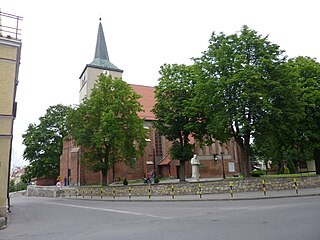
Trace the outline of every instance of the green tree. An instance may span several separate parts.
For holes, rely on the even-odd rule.
[[[209,135],[221,141],[226,141],[233,137],[241,149],[241,170],[245,177],[250,176],[250,170],[249,159],[251,152],[251,144],[261,120],[268,115],[273,107],[274,96],[270,92],[277,90],[281,94],[284,89],[280,87],[279,76],[280,72],[279,68],[285,59],[279,46],[268,41],[268,37],[264,37],[260,35],[255,31],[244,26],[240,32],[230,35],[226,35],[223,33],[218,34],[213,33],[209,41],[209,46],[201,58],[195,60],[198,67],[202,70],[202,74],[197,84],[197,99],[196,104],[200,104],[205,111],[205,122],[207,126],[207,130]]]
[[[143,111],[142,107],[138,100],[141,96],[134,92],[130,86],[121,79],[101,74],[98,81],[93,88],[90,98],[84,100],[77,109],[73,110],[69,115],[67,120],[69,133],[75,143],[84,149],[83,161],[86,166],[95,171],[101,171],[102,174],[101,185],[107,185],[107,177],[108,169],[112,168],[116,161],[125,161],[128,165],[133,166],[137,158],[143,155],[146,144],[147,133],[143,126],[144,120],[139,118],[137,113]]]
[[[190,138],[192,131],[190,125],[198,119],[197,112],[193,109],[192,102],[194,95],[195,76],[196,72],[194,66],[179,65],[176,64],[172,65],[165,65],[161,66],[160,74],[161,76],[155,93],[156,101],[153,111],[157,119],[154,125],[161,135],[163,135],[169,140],[173,142],[170,151],[172,158],[180,161],[179,176],[181,181],[185,181],[185,161],[192,159],[193,150],[193,146],[190,142],[189,136]]]
[[[305,161],[313,158],[316,163],[316,170],[317,174],[320,174],[320,64],[316,60],[309,57],[297,57],[288,61],[286,65],[288,69],[288,77],[297,83],[300,91],[297,100],[302,103],[303,107],[300,113],[301,117],[298,127],[292,130],[294,131],[293,139],[293,145],[294,149],[300,151],[298,157]]]
[[[33,123],[29,125],[26,131],[23,135],[23,144],[26,146],[23,154],[24,159],[29,161],[30,164],[27,168],[28,179],[33,178],[54,178],[59,175],[60,167],[60,157],[62,153],[63,140],[66,135],[66,116],[71,108],[68,106],[64,106],[60,104],[54,106],[50,106],[47,110],[45,115],[39,118],[40,124]]]
[[[285,62],[280,66],[278,66],[278,80],[274,82],[274,87],[269,92],[269,100],[271,104],[265,114],[256,125],[254,137],[254,147],[257,154],[267,160],[272,160],[273,163],[277,163],[280,169],[284,160],[291,163],[296,167],[298,162],[297,159],[301,159],[303,155],[299,145],[302,146],[300,142],[296,142],[299,134],[298,131],[301,121],[304,117],[304,104],[301,100],[301,87],[292,75],[292,69],[287,66],[287,62]],[[290,171],[294,171],[293,166]]]

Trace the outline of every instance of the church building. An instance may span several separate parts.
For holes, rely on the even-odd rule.
[[[146,86],[130,84],[133,90],[143,97],[139,100],[145,111],[137,114],[145,120],[144,127],[149,130],[149,139],[146,139],[147,143],[144,156],[140,159],[137,159],[135,166],[131,167],[121,162],[116,163],[108,173],[108,184],[117,181],[121,181],[125,178],[129,180],[134,179],[142,179],[147,173],[152,172],[163,177],[179,178],[179,161],[171,159],[169,152],[170,143],[164,136],[160,136],[154,128],[152,123],[157,120],[155,116],[151,111],[155,103],[155,88],[151,86]],[[217,140],[212,146],[199,147],[194,141],[195,151],[201,164],[200,173],[200,178],[218,178],[224,175],[228,176],[237,175],[239,172],[239,160],[240,152],[235,142],[231,141],[227,144],[220,145]],[[99,25],[94,58],[91,63],[86,65],[80,76],[80,84],[79,99],[81,104],[84,98],[89,97],[95,82],[100,74],[109,74],[114,77],[122,77],[123,70],[117,67],[110,61],[102,25],[100,20]],[[99,184],[101,177],[101,173],[92,171],[86,168],[81,162],[81,147],[74,145],[72,141],[65,141],[63,145],[63,152],[60,161],[60,175],[64,180],[65,185],[76,186]],[[185,172],[187,178],[191,176],[191,163],[187,160]]]

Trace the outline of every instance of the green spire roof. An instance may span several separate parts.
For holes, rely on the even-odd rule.
[[[101,17],[100,19],[99,26],[95,52],[94,59],[91,63],[86,66],[93,67],[95,67],[103,69],[115,71],[119,72],[123,72],[124,71],[120,69],[110,62],[107,49],[105,38],[102,25],[101,22]]]

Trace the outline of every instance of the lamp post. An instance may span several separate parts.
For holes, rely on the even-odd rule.
[[[222,163],[222,167],[223,179],[227,178],[225,176],[224,162],[223,153],[224,152],[220,152],[221,156]]]
[[[213,152],[213,156],[214,162],[218,161],[218,157],[216,157],[220,154],[214,153]],[[213,169],[214,169],[214,168],[213,167]],[[214,176],[214,173],[213,174]]]
[[[152,150],[152,154],[149,154],[149,157],[152,157],[153,167],[153,172],[155,177],[156,173],[156,165],[155,167],[156,161],[156,156],[155,149],[151,141],[151,139],[145,139],[147,140],[145,141],[150,143],[150,146]],[[150,129],[147,127],[145,127],[145,129]]]

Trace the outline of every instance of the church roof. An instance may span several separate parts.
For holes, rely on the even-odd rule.
[[[101,18],[100,20],[98,30],[98,34],[96,44],[95,54],[94,59],[104,59],[109,61],[109,58],[106,43],[103,28],[101,22]]]
[[[103,28],[101,22],[101,17],[100,19],[97,38],[96,44],[95,53],[93,61],[89,64],[88,63],[80,76],[80,79],[87,67],[97,68],[107,70],[114,71],[122,73],[124,71],[117,67],[112,63],[110,61],[109,57],[106,43]]]
[[[133,90],[137,93],[143,97],[139,99],[138,100],[143,107],[144,111],[145,112],[140,112],[139,111],[138,116],[146,120],[156,120],[155,114],[151,112],[156,102],[155,97],[155,89],[154,87],[131,84],[130,84]]]
[[[103,68],[107,70],[111,70],[116,71],[123,72],[123,71],[110,62],[104,33],[102,25],[100,20],[99,25],[97,39],[96,43],[96,47],[95,51],[94,60],[88,65],[91,66],[96,67]]]

